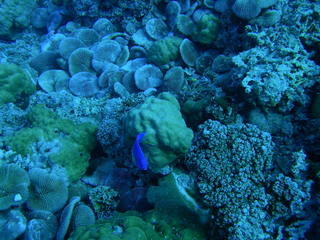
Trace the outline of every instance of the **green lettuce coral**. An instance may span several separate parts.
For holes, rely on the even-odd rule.
[[[65,168],[67,171],[71,181],[74,181],[80,178],[85,172],[88,166],[88,162],[90,155],[90,151],[92,151],[96,144],[95,136],[96,126],[89,123],[76,124],[69,120],[60,118],[57,114],[53,112],[44,106],[39,104],[30,109],[27,115],[29,122],[29,126],[22,129],[16,132],[12,135],[8,137],[8,146],[14,151],[22,155],[23,156],[28,154],[31,155],[35,153],[35,151],[40,151],[42,156],[46,156],[48,161],[58,164]]]
[[[4,64],[0,64],[0,106],[6,103],[13,102],[13,103],[19,101],[20,102],[23,97],[31,95],[35,90],[35,85],[30,78],[22,68],[14,64],[6,63],[2,63]]]
[[[192,130],[187,127],[183,118],[180,112],[180,107],[176,98],[172,94],[165,92],[156,97],[150,97],[141,105],[131,110],[127,115],[125,119],[125,129],[128,136],[132,141],[136,137],[138,133],[146,133],[143,143],[143,149],[149,161],[150,168],[154,171],[159,171],[161,168],[166,166],[180,156],[187,152],[190,147],[193,136]]]

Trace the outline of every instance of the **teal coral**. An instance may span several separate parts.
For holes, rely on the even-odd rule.
[[[30,196],[27,202],[28,208],[34,211],[37,210],[41,210],[53,212],[53,213],[59,210],[64,206],[68,199],[68,191],[67,184],[64,178],[60,177],[53,173],[50,173],[43,169],[38,168],[34,168],[29,171],[30,181],[31,181]]]
[[[170,222],[173,223],[177,219],[186,223],[189,222],[190,226],[191,224],[196,222],[200,225],[208,220],[209,216],[208,212],[197,202],[196,198],[197,192],[195,183],[193,179],[185,173],[181,171],[176,169],[168,175],[163,178],[159,180],[159,186],[151,186],[148,190],[147,197],[149,202],[155,204],[155,210],[162,213],[166,220],[171,219]]]
[[[36,6],[36,0],[27,0],[23,1],[17,0],[2,0],[0,8],[0,37],[9,39],[13,38],[13,34],[19,30],[28,26],[30,22],[30,18],[32,11]]]
[[[26,217],[18,210],[12,209],[13,210],[1,211],[0,214],[0,240],[14,240],[16,239],[25,232],[27,221]]]
[[[176,98],[170,93],[165,92],[156,97],[150,97],[141,105],[131,110],[125,119],[125,128],[129,138],[134,140],[137,134],[142,132],[146,133],[143,147],[145,153],[149,160],[150,168],[155,171],[159,170],[175,160],[179,156],[187,152],[190,147],[193,136],[192,130],[187,127],[183,118],[180,112],[180,107]]]
[[[27,172],[21,168],[16,165],[12,164],[4,164],[0,166],[0,210],[5,210],[13,206],[18,206],[22,204],[26,201],[29,196],[29,191],[28,189],[30,182]]]
[[[28,119],[31,125],[16,132],[12,135],[8,137],[8,144],[12,150],[24,156],[28,154],[33,155],[36,145],[41,145],[44,149],[42,150],[49,160],[66,168],[71,181],[79,179],[85,172],[88,166],[88,160],[90,156],[90,152],[95,146],[95,135],[96,127],[93,125],[88,123],[76,124],[69,120],[59,118],[57,114],[48,109],[42,105],[36,105],[29,110],[28,115]]]
[[[148,201],[155,205],[155,209],[147,214],[148,218],[151,222],[157,223],[157,228],[166,233],[166,235],[176,235],[181,236],[181,239],[190,239],[198,240],[205,239],[205,227],[210,217],[209,210],[204,209],[199,202],[197,197],[198,193],[196,187],[194,179],[187,174],[179,170],[175,169],[173,172],[159,180],[159,186],[152,186],[148,189],[147,196]],[[176,237],[171,238],[172,239],[180,239]]]
[[[14,103],[21,100],[20,98],[31,95],[35,90],[35,84],[31,80],[24,70],[15,64],[4,63],[0,65],[0,87],[1,85],[0,94],[0,106],[6,103],[10,102]]]

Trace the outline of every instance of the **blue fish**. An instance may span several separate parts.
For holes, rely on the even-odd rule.
[[[132,154],[135,160],[136,166],[141,170],[147,170],[148,168],[148,161],[144,154],[144,153],[140,145],[140,144],[143,140],[144,137],[146,133],[139,133],[137,136],[132,148]]]

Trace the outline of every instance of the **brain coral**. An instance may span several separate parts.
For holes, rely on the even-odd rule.
[[[38,168],[34,168],[29,171],[30,181],[31,181],[30,196],[27,202],[28,208],[34,211],[37,210],[42,210],[46,211],[55,212],[59,210],[64,206],[68,199],[68,191],[67,184],[65,181],[65,179],[58,176],[43,169]]]
[[[27,172],[21,168],[16,165],[12,164],[5,164],[0,166],[0,210],[6,210],[12,206],[16,206],[20,205],[26,201],[29,195],[28,187],[30,182]]]
[[[176,98],[169,93],[166,92],[161,94],[157,97],[150,97],[141,105],[131,110],[127,115],[125,119],[125,129],[127,134],[130,139],[134,139],[138,133],[146,132],[145,140],[143,146],[146,155],[149,159],[150,168],[156,171],[172,162],[180,155],[186,153],[191,145],[191,141],[193,137],[193,131],[187,127],[183,118],[180,112],[180,107]]]

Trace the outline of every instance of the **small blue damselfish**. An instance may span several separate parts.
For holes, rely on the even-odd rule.
[[[132,148],[132,153],[133,157],[135,160],[136,166],[141,170],[148,170],[148,161],[140,145],[140,144],[143,140],[144,137],[146,133],[139,133],[136,138]]]

